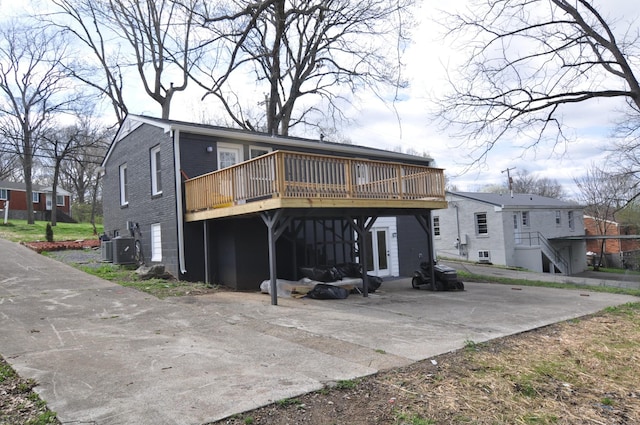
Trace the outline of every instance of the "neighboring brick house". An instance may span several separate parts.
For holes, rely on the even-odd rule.
[[[0,181],[0,209],[5,209],[8,201],[9,209],[9,218],[18,219],[27,219],[27,204],[26,187],[24,183],[16,182]],[[36,184],[32,184],[32,198],[35,220],[45,221],[49,221],[53,203],[53,191],[51,187]],[[57,188],[56,205],[58,211],[67,217],[71,218],[71,194],[67,191],[61,188]]]
[[[460,258],[471,261],[524,268],[532,271],[571,274],[583,271],[586,267],[586,247],[584,239],[585,232],[582,223],[583,207],[555,199],[527,194],[505,194],[458,192],[447,192],[448,209],[433,213],[434,247],[438,256],[452,258]]]
[[[296,279],[299,267],[359,261],[376,275],[410,275],[416,267],[419,252],[427,256],[430,248],[430,215],[432,210],[445,207],[443,170],[432,167],[432,159],[355,145],[275,135],[133,115],[129,115],[119,130],[103,161],[104,228],[109,237],[133,237],[146,265],[163,263],[167,270],[179,279],[220,283],[237,289],[254,290],[277,269],[277,278]]]
[[[584,216],[584,225],[587,238],[586,246],[589,253],[593,253],[594,261],[601,255],[602,243],[604,240],[604,260],[603,265],[622,268],[625,267],[633,267],[637,268],[639,263],[638,258],[640,255],[640,238],[638,229],[632,226],[624,225],[612,220],[600,220],[590,216]]]

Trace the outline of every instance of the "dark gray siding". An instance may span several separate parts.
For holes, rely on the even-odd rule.
[[[429,259],[429,254],[427,234],[414,216],[399,216],[397,219],[398,243],[399,276],[412,276],[414,270],[418,269],[420,261],[420,253],[425,261]]]
[[[151,240],[150,229],[152,224],[157,223],[161,224],[162,256],[161,263],[165,265],[166,269],[175,276],[179,278],[175,173],[172,135],[164,133],[162,129],[144,124],[115,144],[105,167],[105,173],[103,181],[104,217],[105,232],[112,237],[117,234],[128,236],[129,232],[126,226],[127,221],[139,224],[140,235],[136,235],[142,245],[146,263],[151,265]],[[162,194],[153,197],[151,190],[151,168],[150,149],[160,145]],[[120,206],[119,166],[127,163],[128,187],[128,206]]]

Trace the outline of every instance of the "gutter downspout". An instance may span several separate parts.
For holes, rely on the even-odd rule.
[[[174,162],[174,169],[176,189],[176,202],[177,224],[178,250],[178,256],[180,272],[182,274],[186,273],[184,249],[184,228],[183,208],[182,204],[183,200],[181,176],[180,166],[181,162],[180,155],[180,145],[179,141],[180,137],[180,130],[172,130],[173,134]]]

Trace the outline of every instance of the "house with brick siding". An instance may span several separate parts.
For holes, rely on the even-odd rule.
[[[626,225],[622,225],[616,221],[599,219],[591,216],[584,216],[584,221],[585,233],[587,236],[586,248],[589,253],[593,253],[594,261],[602,254],[604,257],[603,265],[621,268],[637,268],[640,264],[640,230],[632,226]]]
[[[4,210],[8,208],[8,217],[15,219],[27,219],[27,198],[26,185],[22,182],[18,182],[0,181],[0,210],[3,210],[3,218],[4,216]],[[32,184],[32,200],[35,220],[44,221],[50,220],[53,202],[53,187],[36,184]],[[59,212],[58,220],[65,221],[72,220],[71,215],[71,193],[61,188],[57,188],[56,192],[56,207]]]
[[[586,267],[586,255],[585,232],[583,224],[583,208],[578,205],[551,198],[528,194],[505,194],[462,192],[447,192],[448,207],[444,210],[436,211],[432,214],[435,252],[441,257],[522,268],[537,272],[571,274],[583,271]]]
[[[433,159],[355,145],[275,135],[129,114],[119,130],[102,163],[103,173],[104,226],[107,237],[134,239],[138,260],[148,265],[161,264],[178,279],[223,284],[239,290],[257,290],[264,279],[298,279],[300,268],[354,262],[360,263],[362,269],[379,276],[409,276],[417,266],[419,257],[432,258],[431,211],[446,207],[443,170],[432,167]]]

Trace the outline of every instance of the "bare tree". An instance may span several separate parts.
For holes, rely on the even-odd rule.
[[[135,0],[53,0],[60,10],[59,14],[46,15],[46,19],[58,26],[69,30],[86,46],[92,51],[106,79],[106,83],[85,72],[75,72],[76,76],[86,83],[98,89],[110,99],[119,122],[122,122],[128,110],[123,93],[127,69],[134,68],[147,95],[160,105],[163,119],[169,118],[171,102],[175,93],[186,89],[194,52],[191,45],[195,6],[198,0],[193,0],[182,3],[174,0],[148,0],[143,2]],[[75,63],[70,66],[76,69],[83,69]]]
[[[4,140],[0,140],[0,180],[9,180],[13,178],[18,173],[16,172],[20,167],[19,162],[17,157],[14,153],[11,143],[8,143]]]
[[[548,137],[558,142],[569,139],[563,128],[562,115],[572,105],[596,99],[617,98],[625,100],[631,113],[637,116],[640,109],[640,85],[638,81],[639,37],[637,32],[622,32],[623,37],[618,39],[615,25],[619,23],[604,17],[590,0],[485,0],[475,2],[467,8],[468,12],[449,15],[446,24],[449,36],[469,42],[468,58],[450,78],[451,90],[441,101],[440,116],[447,125],[454,124],[460,131],[460,135],[475,142],[476,150],[472,153],[476,161],[483,161],[496,142],[508,137],[526,141],[524,147],[532,147]]]
[[[100,8],[103,2],[67,0],[52,0],[53,4],[58,7],[59,11],[41,16],[43,20],[62,30],[70,33],[91,52],[97,63],[86,57],[77,57],[66,64],[70,73],[77,79],[106,97],[110,102],[119,125],[123,122],[128,112],[123,93],[124,85],[123,69],[127,63],[120,51],[120,46],[111,42],[112,36],[109,30],[101,25],[103,12]]]
[[[400,76],[400,53],[408,20],[407,15],[414,0],[268,0],[255,3],[247,0],[233,0],[227,4],[225,11],[217,14],[205,14],[205,20],[212,28],[213,40],[226,40],[226,70],[206,69],[201,65],[195,77],[201,86],[218,99],[238,126],[248,129],[265,128],[268,133],[287,135],[290,129],[298,125],[317,125],[311,116],[324,110],[337,119],[341,118],[341,101],[347,101],[353,93],[365,88],[379,93],[379,85],[395,87],[403,85]],[[240,88],[249,73],[255,76],[256,84],[248,96],[253,103],[247,106]],[[260,124],[249,111],[254,111],[257,100],[261,102],[264,119]],[[216,62],[219,63],[220,47],[216,45]],[[255,92],[263,94],[265,99],[256,99]]]
[[[631,183],[629,177],[625,175],[616,173],[610,173],[592,164],[584,177],[573,180],[581,193],[581,197],[580,201],[585,205],[585,213],[593,218],[599,235],[605,236],[609,233],[612,221],[615,219],[615,213],[629,203],[629,199],[633,196],[631,189]],[[605,251],[605,244],[606,240],[602,238],[600,248],[600,260],[596,267],[602,267]]]
[[[11,149],[21,162],[28,201],[32,199],[32,179],[34,156],[40,145],[43,135],[50,126],[53,118],[56,114],[66,111],[75,100],[76,96],[70,96],[70,87],[67,74],[62,64],[67,55],[67,42],[62,34],[36,28],[21,26],[14,22],[3,27],[0,31],[0,136],[9,142]],[[28,224],[34,224],[33,203],[27,202]]]
[[[561,184],[555,179],[551,179],[544,177],[537,177],[529,172],[525,169],[516,172],[513,180],[512,187],[514,192],[517,193],[532,194],[551,198],[560,199],[564,198],[565,196],[564,190]]]
[[[511,187],[508,182],[501,184],[492,184],[484,186],[481,191],[488,193],[509,193],[512,189],[514,193],[530,194],[552,198],[561,199],[565,197],[565,193],[561,184],[555,179],[551,179],[544,177],[537,177],[525,169],[517,171],[511,178]]]
[[[58,185],[61,181],[61,174],[69,175],[71,168],[69,164],[76,165],[83,160],[87,161],[87,153],[92,151],[96,153],[106,153],[105,140],[98,134],[93,133],[95,127],[88,116],[82,115],[77,117],[77,122],[73,125],[52,129],[43,136],[42,152],[47,158],[47,163],[53,172],[52,179],[52,199],[56,199]],[[84,174],[89,169],[96,170],[99,156],[95,156],[90,164],[85,163],[75,169],[81,168]],[[74,180],[76,191],[79,185],[86,185],[97,177],[81,175],[79,180]],[[52,202],[51,225],[55,226],[57,222],[57,214],[56,203]],[[87,187],[81,187],[83,201]]]

